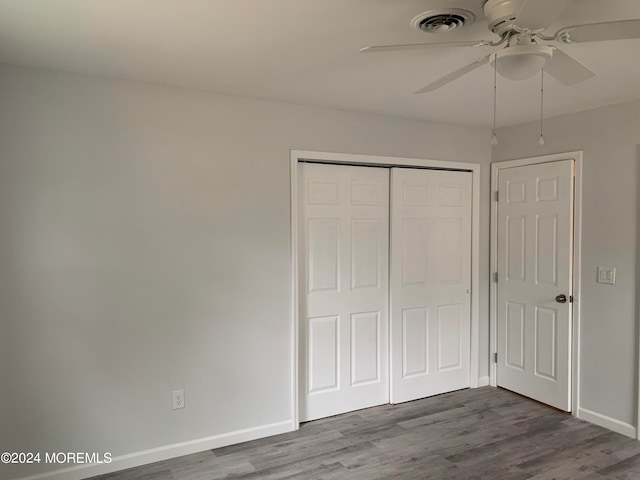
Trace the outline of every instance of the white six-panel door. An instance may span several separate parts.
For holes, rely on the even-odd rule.
[[[497,381],[498,385],[566,411],[571,409],[571,391],[570,374],[571,347],[572,238],[573,224],[573,159],[555,162],[502,169],[499,174],[498,221],[498,283],[497,287],[498,339]]]
[[[471,199],[472,173],[461,172],[392,168],[391,219],[391,403],[397,403],[468,387],[470,382],[470,321],[471,255]]]
[[[300,281],[300,367],[301,371],[299,412],[301,422],[389,402],[388,341],[389,169],[305,163],[300,165],[299,185],[300,241],[299,277]]]

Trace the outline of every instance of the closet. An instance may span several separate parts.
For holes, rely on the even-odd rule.
[[[299,408],[300,421],[306,421],[386,403],[397,403],[468,387],[470,370],[471,206],[472,173],[459,171],[301,163],[298,178],[298,202]]]

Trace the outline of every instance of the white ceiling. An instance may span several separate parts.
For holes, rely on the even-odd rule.
[[[494,38],[488,31],[482,13],[483,0],[54,0],[48,1],[0,0],[0,62],[58,69],[266,99],[466,125],[489,126],[492,121],[492,71],[488,65],[431,94],[413,95],[414,91],[433,80],[493,50],[485,47],[369,54],[359,54],[359,49],[366,45]],[[547,116],[554,116],[640,98],[640,39],[565,46],[565,50],[597,73],[595,79],[567,88],[547,76],[545,90]],[[539,77],[518,83],[499,78],[498,125],[510,125],[536,119],[539,115]],[[579,23],[640,18],[640,0],[575,0],[553,28]],[[408,23],[417,14],[438,7],[455,7],[473,10],[477,18],[474,24],[454,33],[434,35],[413,30]]]

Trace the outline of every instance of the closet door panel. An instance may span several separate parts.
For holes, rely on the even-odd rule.
[[[389,402],[388,313],[389,271],[389,169],[304,163],[300,165],[299,188],[299,276],[300,284],[299,321],[300,420],[307,421]]]
[[[391,337],[391,402],[397,403],[469,387],[470,340],[471,230],[471,200],[472,176],[470,172],[458,172],[393,168],[391,184],[391,267],[390,275]]]

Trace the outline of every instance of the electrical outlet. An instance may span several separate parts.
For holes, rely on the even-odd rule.
[[[172,391],[172,403],[173,407],[172,407],[174,410],[179,409],[185,408],[184,392],[183,388],[179,390],[176,390]]]

